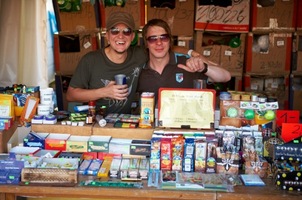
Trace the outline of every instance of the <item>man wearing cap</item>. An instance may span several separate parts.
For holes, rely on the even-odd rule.
[[[135,99],[138,80],[141,70],[148,59],[148,56],[143,47],[131,46],[131,42],[134,38],[135,23],[133,17],[129,13],[123,12],[117,12],[110,15],[106,23],[106,35],[108,42],[108,46],[88,53],[82,57],[72,78],[69,85],[66,97],[67,101],[86,102],[93,100],[97,100],[97,109],[101,106],[106,106],[106,113],[131,113],[131,105],[133,100]],[[114,80],[114,76],[118,74],[122,74],[126,75],[126,84],[122,85],[117,85]],[[186,53],[188,49],[180,48],[179,53]],[[190,71],[199,69],[191,69],[189,65],[186,70]]]

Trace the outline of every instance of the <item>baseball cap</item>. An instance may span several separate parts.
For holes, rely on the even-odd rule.
[[[131,14],[124,12],[113,12],[115,13],[111,13],[107,20],[106,25],[106,29],[108,30],[115,26],[116,25],[120,23],[124,24],[128,27],[133,30],[135,30],[135,23],[133,18]]]

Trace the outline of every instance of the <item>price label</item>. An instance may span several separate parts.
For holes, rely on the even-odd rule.
[[[277,126],[282,126],[282,123],[299,123],[300,111],[296,110],[277,110],[276,113],[277,118],[276,121]]]
[[[293,140],[302,136],[302,124],[296,123],[283,123],[282,127],[281,136],[284,141],[284,142],[288,142]]]

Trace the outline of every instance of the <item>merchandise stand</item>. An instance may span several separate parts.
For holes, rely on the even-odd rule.
[[[229,200],[234,199],[238,200],[242,199],[246,200],[249,199],[256,200],[260,199],[269,200],[289,199],[294,200],[302,199],[302,193],[295,191],[291,192],[278,189],[272,179],[264,179],[266,186],[234,186],[234,192],[185,191],[186,190],[162,190],[150,187],[147,187],[147,182],[143,181],[144,188],[140,189],[134,188],[98,187],[84,186],[65,187],[59,186],[40,186],[34,185],[30,186],[8,185],[0,185],[0,200],[14,200],[18,197],[40,197],[87,198],[124,199],[127,198],[131,199],[169,199],[173,200],[178,199],[208,199],[206,200],[215,199]],[[43,132],[66,133],[76,135],[110,135],[113,137],[122,138],[151,139],[154,129],[125,129],[109,127],[109,124],[104,128],[96,126],[86,126],[81,127],[75,126],[64,126],[59,124],[51,125],[36,125],[32,125],[32,130],[38,132]],[[5,135],[9,133],[9,139],[17,128],[15,124],[10,130],[1,132],[1,135]],[[5,145],[6,139],[1,139],[2,146]]]
[[[235,191],[230,193],[226,192],[208,192],[192,191],[170,190],[162,190],[146,187],[146,182],[144,182],[144,189],[126,188],[111,188],[89,187],[75,186],[77,187],[68,187],[24,186],[4,185],[0,186],[0,200],[15,200],[18,196],[27,197],[40,197],[84,198],[92,198],[119,199],[123,199],[127,198],[132,199],[141,199],[145,200],[160,199],[172,200],[181,199],[194,199],[198,200],[202,199],[211,200],[249,200],[247,199],[256,200],[289,200],[299,200],[302,198],[302,194],[295,191],[291,192],[278,190],[271,179],[265,180],[267,186],[261,187],[257,187],[253,186],[249,187],[245,186],[234,186]]]

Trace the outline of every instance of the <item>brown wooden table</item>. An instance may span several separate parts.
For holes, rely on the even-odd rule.
[[[130,188],[112,188],[90,187],[83,187],[79,186],[71,187],[59,187],[37,186],[22,186],[4,185],[0,185],[0,200],[15,200],[17,196],[28,197],[34,197],[75,198],[88,198],[123,199],[142,199],[146,200],[165,199],[167,200],[186,199],[198,200],[202,199],[209,200],[249,200],[247,199],[256,200],[302,200],[302,194],[295,191],[290,192],[277,189],[274,185],[272,180],[265,180],[267,185],[263,187],[248,186],[235,186],[235,192],[211,192],[191,191],[161,190],[146,187],[142,189]]]

